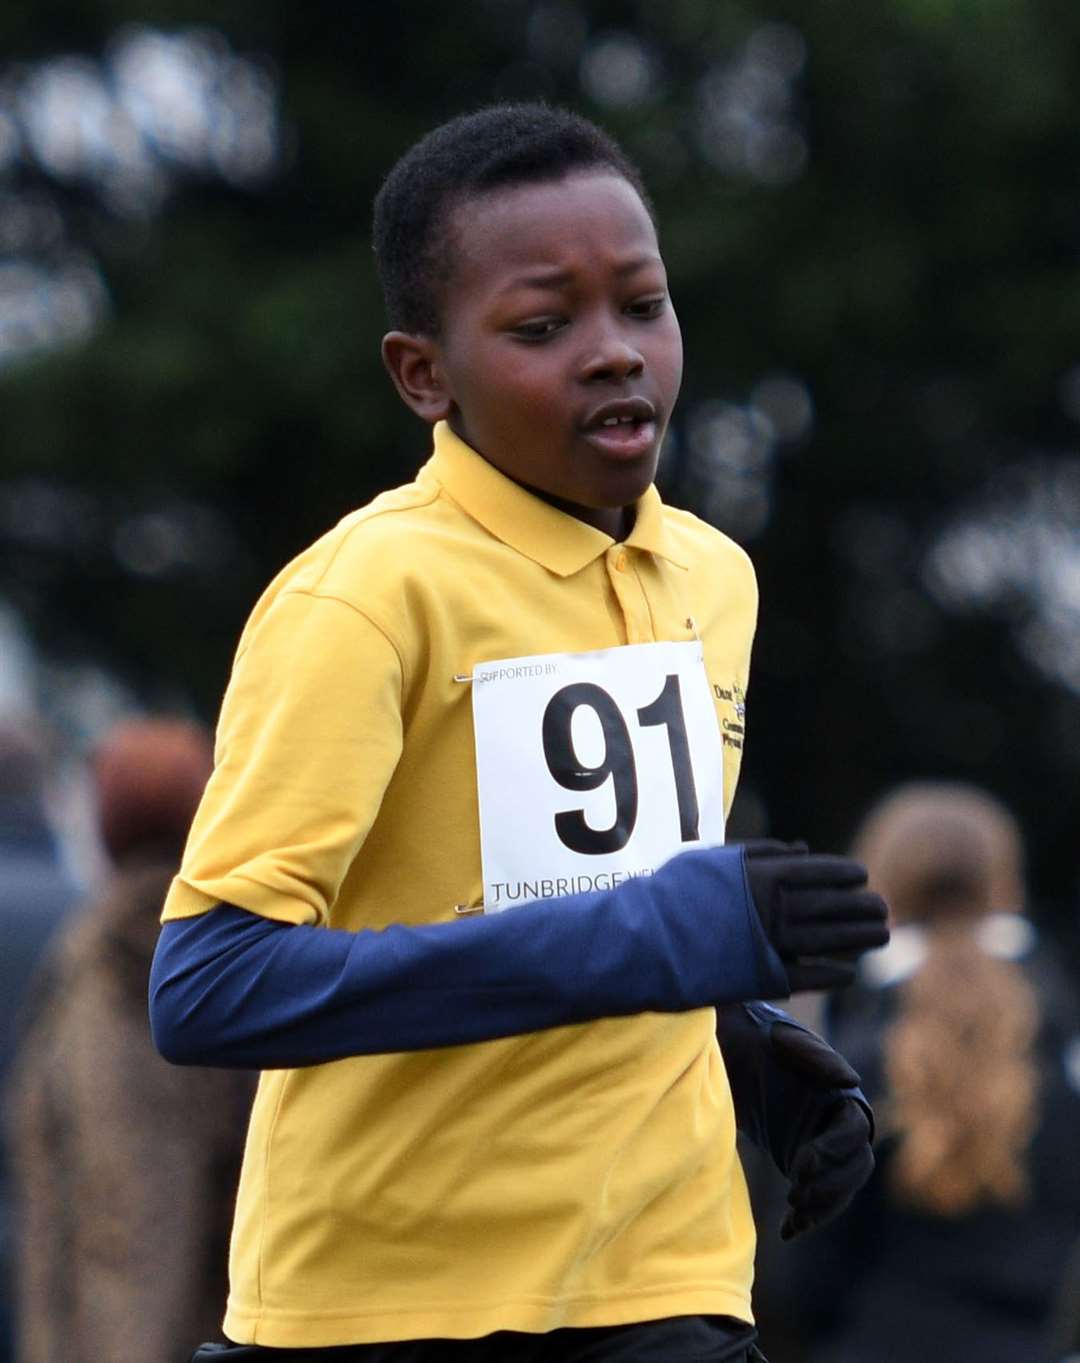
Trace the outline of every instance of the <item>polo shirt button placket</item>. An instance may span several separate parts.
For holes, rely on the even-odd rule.
[[[634,644],[650,641],[652,637],[648,619],[648,613],[640,583],[632,569],[628,552],[622,545],[616,545],[607,551],[607,561],[610,581],[621,611],[626,631],[627,643]]]

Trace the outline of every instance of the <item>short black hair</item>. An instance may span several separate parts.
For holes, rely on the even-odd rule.
[[[540,102],[495,104],[452,119],[424,136],[393,167],[375,198],[373,233],[375,257],[391,327],[418,334],[438,335],[440,292],[451,268],[448,224],[452,210],[463,201],[506,187],[558,180],[573,172],[596,168],[609,170],[630,182],[655,222],[655,215],[638,169],[608,133],[578,114]]]

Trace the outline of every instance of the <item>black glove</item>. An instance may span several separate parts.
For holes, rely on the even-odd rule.
[[[787,1172],[790,1183],[787,1200],[790,1205],[779,1230],[784,1241],[816,1226],[823,1225],[842,1213],[873,1172],[875,1162],[871,1147],[873,1128],[868,1111],[855,1097],[842,1096],[830,1106],[814,1136],[797,1147]],[[823,1088],[857,1088],[860,1078],[843,1057],[813,1032],[778,1021],[771,1027],[770,1038],[774,1054],[783,1065]]]
[[[810,1228],[825,1224],[842,1213],[873,1172],[875,1162],[869,1141],[870,1125],[864,1109],[854,1098],[841,1100],[831,1111],[827,1123],[817,1137],[800,1148],[792,1165],[787,1199],[790,1206],[780,1228],[781,1239],[788,1240]]]
[[[746,869],[751,896],[766,934],[785,966],[791,991],[831,989],[853,982],[856,958],[864,952],[888,943],[887,910],[882,897],[866,888],[866,869],[850,858],[808,853],[805,844],[787,844],[770,839],[745,843]]]

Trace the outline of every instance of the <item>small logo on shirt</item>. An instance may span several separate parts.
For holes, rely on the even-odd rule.
[[[725,701],[734,709],[735,720],[726,717],[721,720],[721,731],[722,741],[726,746],[741,749],[743,744],[745,709],[745,690],[734,682],[729,689],[713,683],[713,691],[717,699]]]

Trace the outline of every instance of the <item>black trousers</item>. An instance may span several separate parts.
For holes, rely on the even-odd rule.
[[[622,1326],[560,1329],[544,1335],[504,1331],[474,1340],[433,1339],[325,1348],[279,1349],[254,1345],[206,1344],[196,1351],[189,1363],[743,1363],[767,1363],[754,1344],[755,1331],[744,1323],[716,1316],[683,1316]]]

